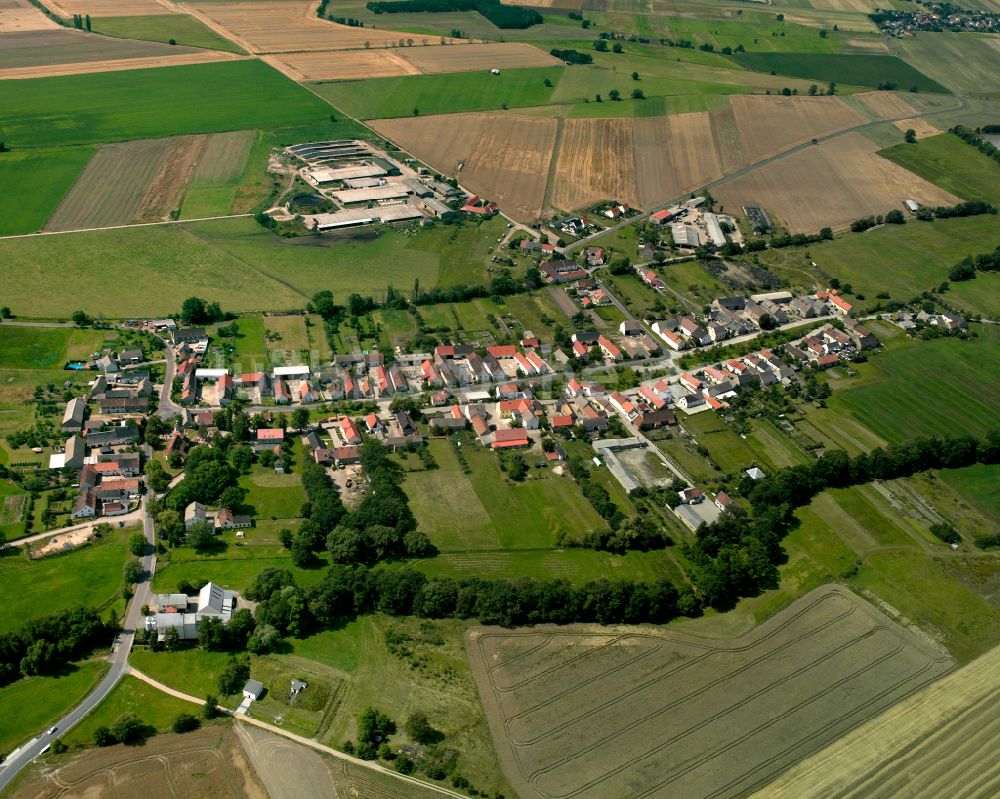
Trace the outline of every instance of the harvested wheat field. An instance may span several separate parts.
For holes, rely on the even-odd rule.
[[[895,127],[904,132],[910,129],[914,130],[917,138],[918,139],[934,136],[942,132],[933,125],[925,120],[918,118],[910,118],[908,119],[898,120],[893,123]]]
[[[244,59],[246,57],[220,51],[204,50],[191,50],[187,52],[171,55],[105,60],[97,60],[4,69],[0,69],[0,79],[24,79],[93,73],[177,66]],[[182,48],[170,48],[177,51]]]
[[[505,5],[522,6],[527,6],[537,8],[553,8],[565,10],[580,11],[584,4],[583,0],[505,0]]]
[[[160,15],[174,12],[177,8],[170,2],[162,4],[154,0],[45,0],[45,4],[61,17],[72,18],[73,14],[91,15],[93,17],[112,17],[127,16]]]
[[[409,40],[415,46],[440,45],[443,37],[418,35],[391,30],[351,27],[319,19],[315,14],[316,4],[312,2],[192,3],[182,7],[207,25],[252,53],[274,53],[308,51],[404,47]]]
[[[51,30],[60,29],[59,25],[25,0],[15,0],[15,2],[9,3],[0,8],[0,34],[28,31]]]
[[[684,624],[666,628],[624,628],[544,627],[515,631],[498,628],[477,628],[466,633],[470,661],[504,772],[523,799],[572,796],[576,799],[709,796],[736,797],[763,786],[795,764],[951,669],[953,661],[841,586],[824,586],[810,593],[751,632],[737,639],[717,640],[683,632]]]
[[[378,49],[374,50],[350,50],[289,53],[278,56],[264,56],[263,59],[297,81],[350,80],[420,74],[419,70],[395,50]]]
[[[917,112],[909,102],[901,94],[890,92],[878,91],[857,94],[853,97],[862,103],[880,119],[891,119],[913,115]]]
[[[1000,761],[995,750],[1000,731],[1000,646],[908,698],[802,762],[754,795],[754,799],[777,799],[784,796],[799,799],[836,799],[854,797],[869,799],[936,799],[940,797],[995,797],[1000,795]]]
[[[639,208],[650,208],[722,176],[723,170],[715,145],[709,113],[699,112],[661,117],[610,119],[571,119],[565,121],[554,181],[549,200],[554,207],[567,211],[604,199],[617,199],[627,201]]]
[[[746,164],[742,142],[732,106],[728,104],[708,112],[716,149],[724,174],[729,174]]]
[[[916,199],[920,204],[934,206],[955,204],[958,198],[892,162],[877,156],[878,145],[859,135],[852,133],[801,151],[758,168],[713,190],[714,197],[731,210],[750,204],[763,206],[793,232],[815,232],[823,227],[844,228],[854,219],[901,209],[904,199]]]
[[[392,140],[420,160],[442,172],[456,177],[469,190],[496,202],[512,218],[525,222],[534,221],[540,214],[558,124],[556,120],[524,117],[511,114],[472,113],[429,117],[381,120],[370,124],[382,135]]]
[[[747,163],[754,163],[777,154],[795,145],[864,123],[865,119],[837,97],[821,97],[749,95],[732,95],[730,99]]]
[[[529,44],[512,42],[508,43],[476,43],[463,45],[430,47],[413,47],[398,51],[399,55],[424,73],[437,73],[516,68],[558,66],[562,63],[547,53]]]
[[[223,799],[267,799],[267,794],[230,726],[210,727],[181,735],[172,734],[158,735],[150,739],[141,747],[119,745],[63,755],[48,766],[41,764],[32,769],[11,795],[17,799],[89,799],[107,796],[145,796],[172,799],[200,799],[204,797]]]
[[[105,61],[160,56],[171,56],[201,51],[191,48],[160,43],[120,39],[60,27],[56,29],[0,34],[0,70],[29,67],[34,68],[57,64],[74,64],[80,62]]]

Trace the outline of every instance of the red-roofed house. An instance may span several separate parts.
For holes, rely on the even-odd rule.
[[[680,378],[680,383],[690,390],[693,391],[700,391],[702,386],[702,382],[688,373],[683,373]]]
[[[531,442],[525,430],[520,428],[513,428],[504,430],[497,430],[494,435],[494,440],[492,446],[493,450],[507,449],[530,446]]]
[[[829,298],[830,303],[835,307],[837,311],[848,316],[852,311],[852,305],[848,303],[840,297],[832,294]]]
[[[368,415],[365,419],[366,429],[369,434],[373,434],[379,432],[384,428],[377,414],[373,412]]]
[[[639,414],[639,409],[621,393],[616,391],[611,394],[609,399],[612,406],[630,421],[634,420]]]
[[[649,386],[644,384],[639,387],[640,394],[656,409],[663,408],[666,404],[665,400],[655,391]]]
[[[517,349],[515,345],[492,345],[487,348],[487,353],[491,356],[498,359],[505,358],[513,358],[517,353]]]
[[[254,447],[255,452],[259,452],[273,449],[274,446],[283,442],[285,437],[285,431],[280,428],[259,428],[256,432]]]
[[[344,416],[339,421],[341,432],[341,436],[347,444],[352,445],[362,444],[362,437],[354,421],[348,417]]]
[[[483,416],[479,414],[472,414],[470,421],[473,429],[477,435],[481,438],[489,434],[489,428]]]
[[[602,333],[599,337],[597,342],[606,357],[611,360],[617,361],[622,359],[622,353],[618,346],[613,343],[605,336]]]

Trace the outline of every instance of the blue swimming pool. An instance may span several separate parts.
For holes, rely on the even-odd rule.
[[[82,363],[67,363],[64,369],[75,370],[86,370],[86,365]]]

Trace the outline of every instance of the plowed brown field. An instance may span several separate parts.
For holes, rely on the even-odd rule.
[[[733,95],[730,99],[748,163],[753,163],[775,155],[797,144],[863,123],[865,119],[837,97],[792,97],[757,95]]]
[[[958,198],[899,166],[877,155],[877,145],[857,134],[851,133],[760,167],[713,190],[716,200],[733,209],[750,204],[763,206],[792,232],[815,232],[824,227],[843,228],[856,218],[901,209],[904,199],[914,199],[925,205],[952,205]]]
[[[887,119],[913,115],[917,112],[913,107],[902,95],[891,92],[878,91],[876,92],[868,92],[855,95],[855,98],[861,102],[877,116],[883,119]]]
[[[908,698],[789,770],[774,782],[754,794],[754,799],[778,799],[785,796],[800,799],[845,799],[851,797],[870,799],[938,799],[942,797],[994,797],[1000,795],[1000,759],[996,755],[996,742],[1000,736],[1000,646]]]
[[[182,735],[157,735],[140,747],[117,746],[68,754],[54,761],[49,768],[34,768],[11,794],[18,799],[47,799],[54,796],[63,799],[91,799],[108,796],[141,796],[168,799],[201,799],[206,796],[221,799],[267,799],[267,794],[231,729],[227,726],[214,726]]]
[[[469,190],[498,203],[505,213],[520,221],[533,221],[540,213],[557,127],[557,120],[521,117],[509,114],[482,114],[472,113],[419,118],[381,120],[370,124],[381,134],[391,139],[422,161],[446,174],[453,175]]]
[[[952,668],[954,662],[842,587],[824,585],[741,638],[721,641],[683,632],[684,624],[659,629],[551,627],[517,630],[478,628],[466,633],[470,661],[504,772],[522,799],[569,797],[576,799],[624,799],[711,796],[719,799],[745,795]]]

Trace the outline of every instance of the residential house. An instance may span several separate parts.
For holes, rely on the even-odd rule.
[[[560,284],[575,281],[588,276],[588,271],[574,261],[568,260],[555,260],[540,263],[539,268],[543,281],[549,284]]]
[[[236,515],[229,509],[225,508],[221,508],[216,515],[214,525],[216,530],[241,529],[246,529],[252,527],[252,519],[246,515]]]
[[[190,530],[196,523],[205,522],[209,519],[207,513],[205,506],[199,502],[192,502],[185,508],[184,515],[184,525],[186,530]]]
[[[75,397],[68,402],[61,424],[61,431],[68,433],[80,433],[83,429],[83,425],[87,410],[87,405],[86,400],[80,397]]]
[[[597,343],[607,360],[618,361],[622,359],[622,353],[618,346],[613,343],[605,336],[602,334],[598,336]]]
[[[609,398],[609,402],[613,408],[630,422],[634,420],[639,415],[640,411],[638,407],[621,393],[616,391],[611,394]]]
[[[358,445],[362,443],[362,437],[354,421],[348,417],[346,416],[340,418],[339,423],[341,436],[347,445]]]
[[[493,451],[510,449],[514,448],[527,447],[531,445],[531,441],[526,431],[522,428],[513,428],[495,431],[492,446]]]
[[[682,503],[691,505],[695,504],[699,504],[703,502],[705,497],[703,492],[701,489],[694,487],[690,487],[678,492],[680,498]]]
[[[256,432],[254,444],[254,451],[258,453],[266,451],[273,451],[274,447],[283,443],[285,436],[285,431],[280,428],[259,428]]]
[[[595,247],[588,247],[585,251],[585,256],[589,266],[594,267],[603,266],[605,263],[605,253],[603,248]]]

